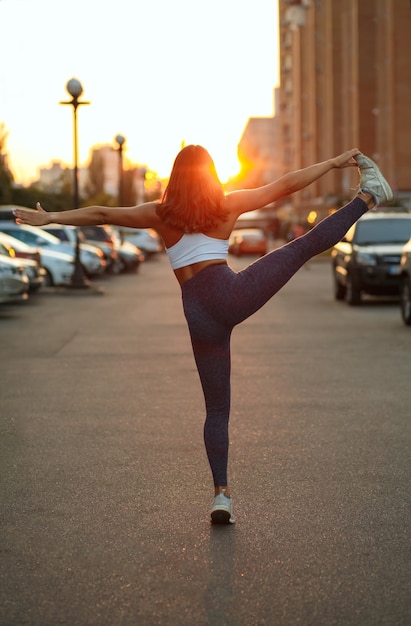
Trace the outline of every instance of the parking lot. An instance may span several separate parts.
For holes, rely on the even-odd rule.
[[[143,264],[139,273],[95,279],[105,294],[48,288],[25,303],[0,307],[0,351],[2,370],[0,385],[0,455],[2,522],[2,557],[0,561],[0,625],[75,626],[227,625],[406,626],[411,621],[409,543],[409,482],[411,331],[401,322],[398,301],[366,298],[361,308],[334,301],[330,260],[311,261],[268,305],[234,332],[230,475],[237,521],[234,527],[210,527],[212,486],[202,441],[203,403],[181,307],[179,288],[163,254]],[[249,260],[231,259],[237,269]]]

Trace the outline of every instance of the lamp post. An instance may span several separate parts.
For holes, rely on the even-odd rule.
[[[126,140],[124,136],[120,134],[115,136],[115,140],[118,146],[119,160],[119,167],[118,190],[118,205],[123,206],[124,199],[123,196],[123,146]]]
[[[74,157],[74,186],[73,190],[74,208],[78,208],[79,202],[78,152],[77,116],[77,108],[81,105],[88,105],[90,102],[78,100],[83,92],[83,88],[79,80],[72,78],[67,82],[66,89],[72,99],[68,101],[61,101],[60,105],[71,105],[73,108],[73,135]],[[75,260],[75,265],[71,280],[70,287],[83,288],[89,287],[89,282],[86,277],[80,259],[80,241],[78,228],[76,231]]]

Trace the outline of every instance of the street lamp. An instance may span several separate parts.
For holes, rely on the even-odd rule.
[[[126,140],[124,136],[120,134],[115,136],[115,140],[118,146],[119,160],[119,168],[118,191],[118,205],[123,206],[124,199],[123,198],[123,146]]]
[[[72,99],[68,101],[61,101],[60,104],[65,105],[71,105],[73,108],[73,134],[74,156],[74,188],[73,193],[74,203],[74,207],[78,209],[79,201],[79,188],[78,165],[78,149],[77,126],[77,108],[81,105],[88,105],[90,102],[78,100],[83,92],[83,88],[79,80],[72,78],[67,82],[66,89]],[[76,232],[75,261],[75,265],[71,280],[70,287],[81,288],[89,287],[89,282],[86,278],[80,259],[80,242],[78,229],[77,227]]]

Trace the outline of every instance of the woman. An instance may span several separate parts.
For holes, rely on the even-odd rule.
[[[227,476],[228,450],[228,427],[230,407],[230,337],[233,328],[260,308],[312,257],[328,249],[341,239],[352,224],[377,204],[392,198],[392,191],[374,163],[357,149],[350,150],[334,158],[287,174],[277,181],[259,188],[231,192],[225,195],[209,153],[202,146],[191,145],[184,148],[176,157],[168,184],[161,202],[151,202],[128,208],[110,208],[95,206],[48,214],[38,203],[36,211],[15,209],[17,222],[40,226],[53,223],[77,226],[107,224],[130,227],[155,229],[164,241],[171,265],[181,287],[183,307],[191,338],[194,355],[204,394],[206,409],[204,436],[206,450],[214,481],[215,493],[211,516],[212,523],[235,523]],[[351,202],[321,222],[309,232],[259,259],[237,274],[227,266],[228,240],[238,218],[242,213],[260,208],[307,186],[334,168],[340,168],[358,166],[360,174],[360,190]]]

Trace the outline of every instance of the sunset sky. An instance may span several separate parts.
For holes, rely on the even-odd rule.
[[[59,106],[59,101],[70,99],[64,87],[71,77],[79,78],[84,88],[83,99],[92,103],[78,109],[79,164],[86,164],[92,146],[111,143],[119,132],[127,138],[125,154],[133,163],[144,164],[166,177],[182,142],[203,144],[214,157],[221,179],[225,180],[238,171],[237,145],[249,117],[273,115],[273,91],[278,81],[278,1],[272,0],[106,0],[0,0],[2,61],[0,65],[0,118],[9,133],[7,144],[10,165],[17,182],[26,182],[37,177],[37,169],[57,159],[71,166],[73,161],[72,106]]]

